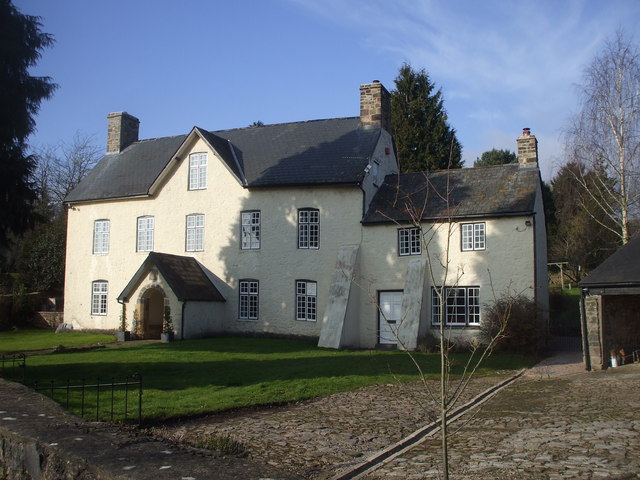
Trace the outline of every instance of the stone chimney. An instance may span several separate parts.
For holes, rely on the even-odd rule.
[[[134,142],[138,141],[139,129],[139,120],[135,117],[125,112],[108,113],[108,125],[107,148],[107,153],[118,153]]]
[[[360,121],[362,126],[369,126],[369,125],[381,127],[388,132],[391,132],[391,100],[389,92],[386,89],[378,80],[374,80],[371,84],[365,84],[360,86]]]
[[[518,158],[520,167],[531,168],[538,168],[538,157],[537,140],[535,135],[531,135],[530,128],[523,128],[522,136],[517,138]]]

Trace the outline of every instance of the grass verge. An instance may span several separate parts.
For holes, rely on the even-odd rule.
[[[4,354],[16,352],[25,352],[51,349],[62,345],[65,347],[75,347],[95,344],[100,343],[110,343],[114,341],[114,335],[77,332],[66,332],[57,334],[52,330],[17,330],[0,332],[0,354]]]

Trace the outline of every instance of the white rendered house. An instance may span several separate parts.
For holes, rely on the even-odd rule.
[[[488,269],[496,292],[509,286],[525,290],[547,312],[545,231],[535,137],[527,133],[518,139],[521,164],[446,172],[399,175],[389,125],[389,94],[379,82],[360,86],[361,116],[243,128],[212,132],[196,127],[184,135],[139,141],[138,120],[125,112],[110,114],[107,155],[65,200],[69,210],[65,291],[65,321],[86,329],[117,329],[126,303],[128,324],[146,339],[159,336],[165,307],[169,307],[178,339],[229,333],[256,333],[317,337],[321,347],[367,347],[398,342],[393,330],[406,348],[416,348],[418,337],[435,328],[432,315],[439,307],[432,294],[433,286],[425,267],[427,253],[417,240],[416,228],[397,199],[426,202],[431,206],[421,212],[422,232],[436,232],[429,244],[429,255],[441,255],[445,239],[442,235],[442,209],[427,191],[435,185],[456,185],[449,193],[456,206],[451,222],[449,255],[455,268],[465,272],[455,284],[448,284],[456,298],[447,308],[452,329],[461,336],[474,335],[482,318],[482,304],[490,300]],[[380,318],[378,303],[387,315]]]

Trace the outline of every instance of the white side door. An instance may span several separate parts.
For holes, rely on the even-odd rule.
[[[384,291],[379,293],[380,310],[378,314],[379,316],[379,344],[397,344],[396,330],[400,321],[403,291]]]

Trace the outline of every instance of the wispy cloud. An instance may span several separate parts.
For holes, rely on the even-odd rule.
[[[560,143],[557,139],[562,125],[575,107],[575,97],[572,85],[581,80],[583,70],[605,39],[621,26],[631,33],[640,18],[640,2],[623,0],[604,2],[573,0],[560,2],[551,0],[524,2],[482,1],[453,1],[409,0],[356,2],[336,0],[291,0],[294,4],[323,19],[359,31],[361,41],[367,48],[395,58],[398,64],[407,60],[416,68],[426,68],[431,77],[445,92],[446,105],[467,151],[475,151],[478,144],[509,135],[513,144],[514,122],[528,120],[537,124],[541,135],[551,138],[549,156],[559,155]],[[498,136],[491,133],[501,129],[506,133]]]

